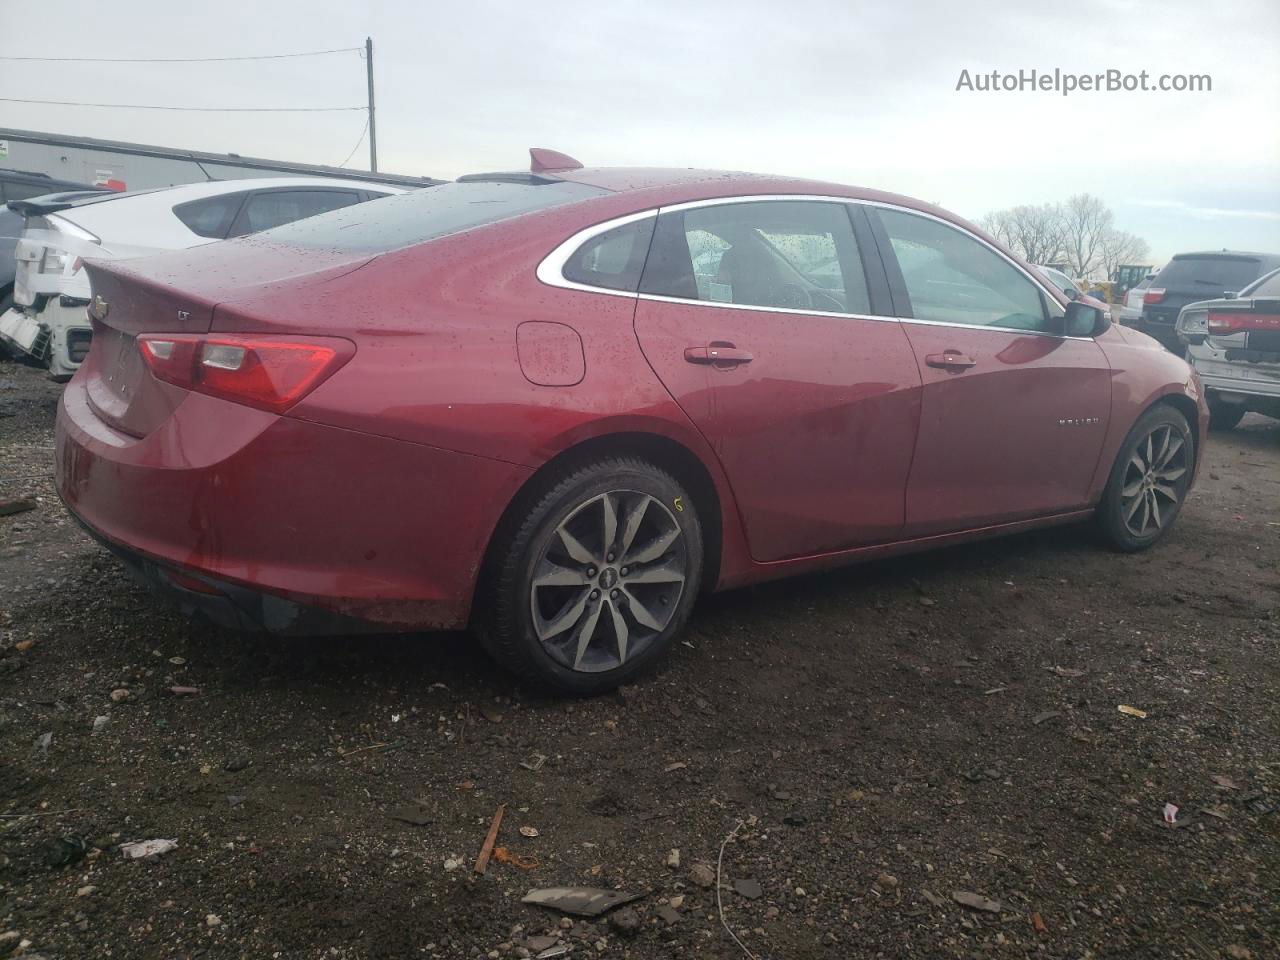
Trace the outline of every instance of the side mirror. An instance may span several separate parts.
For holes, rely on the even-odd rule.
[[[1081,301],[1073,301],[1067,305],[1064,323],[1065,336],[1092,337],[1100,335],[1110,327],[1112,322],[1109,313]]]

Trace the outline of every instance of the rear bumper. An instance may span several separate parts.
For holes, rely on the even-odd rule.
[[[1197,371],[1206,390],[1221,393],[1280,400],[1280,366],[1273,364],[1252,364],[1240,360],[1228,361],[1222,351],[1214,350],[1205,344],[1187,347],[1187,360]]]
[[[161,426],[142,440],[113,430],[93,413],[81,373],[63,392],[58,411],[55,455],[57,490],[74,516],[151,583],[224,624],[289,633],[350,632],[359,621],[376,630],[453,629],[467,624],[476,579],[488,540],[500,514],[530,471],[515,465],[275,415],[198,394],[189,394]]]

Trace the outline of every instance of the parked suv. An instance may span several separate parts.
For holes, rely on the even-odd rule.
[[[117,193],[53,194],[9,203],[9,209],[25,216],[25,228],[15,250],[14,309],[0,317],[0,340],[45,362],[55,379],[69,379],[88,353],[92,331],[85,312],[91,293],[82,261],[141,257],[164,250],[189,248],[228,238],[242,236],[371,199],[405,191],[401,188],[359,181],[308,177],[294,177],[200,183],[156,190]]]
[[[55,179],[41,173],[0,168],[0,316],[11,307],[15,269],[14,249],[23,227],[23,218],[21,214],[8,210],[4,205],[11,201],[20,201],[58,191],[78,191],[89,195],[104,192],[106,188],[96,187],[75,182]]]
[[[1235,295],[1263,275],[1280,266],[1280,255],[1221,250],[1216,252],[1179,253],[1158,273],[1144,294],[1142,312],[1136,320],[1127,319],[1122,315],[1121,322],[1150,335],[1173,352],[1182,353],[1182,346],[1175,331],[1175,323],[1182,308],[1191,303]]]
[[[1279,268],[1262,277],[1240,292],[1238,297],[1212,300],[1189,305],[1180,312],[1176,327],[1178,338],[1187,346],[1187,359],[1200,374],[1211,413],[1211,430],[1229,430],[1237,425],[1246,412],[1253,410],[1280,419],[1280,272]]]

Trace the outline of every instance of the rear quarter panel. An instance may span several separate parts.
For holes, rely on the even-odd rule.
[[[693,452],[710,474],[720,499],[724,561],[731,569],[745,553],[731,490],[710,447],[653,373],[638,346],[633,329],[635,299],[545,286],[536,277],[536,265],[561,241],[584,226],[580,218],[552,215],[509,221],[383,255],[350,274],[323,285],[293,285],[217,306],[213,328],[264,332],[306,331],[349,337],[358,347],[350,363],[290,411],[290,416],[537,469],[561,453],[585,441],[612,434],[636,432],[668,437]],[[516,328],[529,321],[546,321],[569,326],[581,337],[585,372],[574,386],[544,386],[531,382],[520,369]],[[482,522],[494,526],[506,506],[503,502]],[[606,210],[599,219],[618,215]]]

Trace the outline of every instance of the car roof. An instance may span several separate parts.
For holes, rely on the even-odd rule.
[[[1220,250],[1188,252],[1175,254],[1172,260],[1194,258],[1200,259],[1215,258],[1244,258],[1257,259],[1265,261],[1280,261],[1280,254],[1220,249]]]

